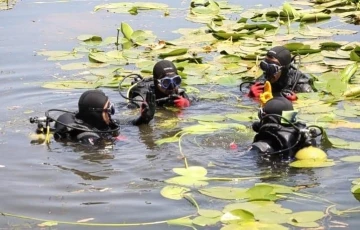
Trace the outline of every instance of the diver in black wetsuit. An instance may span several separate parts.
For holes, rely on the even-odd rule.
[[[294,158],[296,152],[302,148],[309,146],[315,146],[316,142],[315,138],[322,134],[322,128],[315,126],[308,126],[302,122],[296,121],[296,111],[294,111],[291,101],[282,96],[278,96],[267,101],[263,108],[260,109],[259,114],[260,121],[253,122],[252,129],[257,133],[250,148],[259,152],[262,156],[270,158],[273,157],[279,157],[286,160],[290,160]]]
[[[170,61],[166,60],[161,60],[154,65],[153,70],[153,77],[144,79],[140,76],[137,76],[133,82],[128,92],[128,98],[131,103],[130,107],[139,107],[138,101],[142,101],[148,89],[152,89],[155,95],[156,103],[159,106],[174,106],[180,108],[184,108],[190,106],[190,100],[184,89],[180,88],[181,82],[182,80],[180,75],[178,75],[177,69],[175,65]]]
[[[260,67],[263,73],[250,87],[250,91],[248,94],[249,97],[254,98],[258,98],[264,89],[264,82],[267,81],[271,82],[272,94],[275,96],[283,96],[292,101],[295,101],[297,98],[296,93],[313,92],[312,83],[312,79],[308,76],[303,73],[298,69],[294,67],[293,63],[293,59],[289,50],[282,46],[277,46],[270,49],[267,53],[265,58],[260,63]],[[242,91],[241,87],[243,83],[239,86]]]
[[[55,126],[50,130],[53,131],[55,140],[60,141],[77,141],[86,144],[95,145],[104,140],[112,140],[119,135],[120,121],[113,119],[112,116],[115,115],[115,108],[106,95],[101,90],[88,90],[81,95],[78,102],[78,112],[62,111],[65,112],[56,119],[52,118],[49,114],[49,112],[62,110],[53,109],[46,111],[46,119],[30,118],[30,123],[38,123],[37,133],[49,133],[50,129],[49,122],[55,122]],[[153,118],[155,111],[155,101],[154,94],[149,91],[146,95],[146,100],[141,105],[141,113],[138,118],[121,122],[134,125],[148,124]],[[43,122],[46,122],[46,131],[45,129]]]

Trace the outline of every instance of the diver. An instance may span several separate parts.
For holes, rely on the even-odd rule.
[[[264,83],[266,80],[270,82],[272,87],[272,92],[274,96],[283,96],[292,101],[298,100],[297,99],[296,93],[309,92],[313,92],[312,83],[312,79],[303,73],[299,70],[301,59],[296,68],[293,64],[296,56],[292,57],[289,50],[282,46],[277,46],[270,49],[267,53],[265,58],[261,61],[259,66],[263,73],[255,82],[245,82],[240,84],[240,91],[242,91],[242,85],[245,83],[251,83],[250,90],[248,94],[249,97],[257,99],[263,91],[264,87]]]
[[[299,150],[305,147],[312,146],[316,146],[316,137],[322,135],[322,128],[317,126],[308,126],[304,123],[296,120],[297,113],[294,109],[291,101],[282,96],[278,96],[272,98],[266,102],[264,106],[260,109],[258,114],[260,121],[257,121],[252,124],[252,128],[256,133],[251,146],[249,150],[255,150],[260,153],[263,158],[273,158],[275,157],[282,160],[292,160],[297,152]]]
[[[154,65],[153,70],[153,78],[144,78],[139,75],[135,74],[131,74],[124,78],[119,84],[119,92],[122,97],[129,100],[130,104],[129,105],[130,108],[135,108],[140,106],[139,102],[141,102],[145,96],[146,92],[150,89],[155,93],[156,106],[174,106],[180,108],[190,107],[190,100],[184,89],[180,88],[182,80],[181,76],[178,74],[176,66],[170,61],[166,60],[161,60]],[[129,88],[127,97],[123,96],[121,92],[121,83],[128,77],[133,77],[132,86]]]
[[[36,131],[39,134],[47,134],[45,139],[48,143],[50,131],[52,131],[55,141],[76,141],[88,145],[96,145],[104,141],[115,141],[120,132],[120,123],[135,125],[148,124],[153,118],[155,111],[155,100],[153,92],[150,91],[146,93],[146,99],[140,106],[141,111],[139,118],[120,121],[112,118],[115,113],[115,106],[110,101],[103,91],[97,90],[88,90],[81,95],[78,102],[78,112],[72,112],[63,110],[53,109],[46,111],[45,118],[34,117],[30,118],[30,123],[37,123],[38,127]],[[56,120],[49,112],[63,112]],[[55,122],[54,127],[50,128],[50,122]]]

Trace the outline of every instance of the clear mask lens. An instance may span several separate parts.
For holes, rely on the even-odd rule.
[[[177,75],[173,77],[166,77],[159,80],[160,82],[161,87],[165,89],[172,89],[177,87],[180,86],[182,80],[180,76],[178,75]]]

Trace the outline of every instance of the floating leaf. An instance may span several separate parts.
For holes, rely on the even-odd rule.
[[[207,178],[193,178],[185,176],[177,176],[179,177],[175,177],[165,180],[166,183],[181,185],[185,186],[198,187],[204,186],[208,185],[208,182],[200,180],[201,179],[205,180]]]
[[[121,26],[120,29],[123,35],[126,39],[130,40],[133,33],[134,32],[130,25],[124,22],[121,22]]]
[[[304,211],[302,212],[298,212],[290,214],[291,223],[292,222],[298,223],[313,222],[321,219],[326,215],[322,212],[318,211]]]
[[[222,212],[217,210],[203,209],[199,209],[198,214],[204,217],[213,218],[218,217],[224,214]]]
[[[330,19],[332,17],[328,14],[322,13],[311,13],[313,14],[308,13],[303,15],[302,14],[300,21],[303,22],[318,22],[324,20]]]
[[[183,194],[190,191],[190,189],[188,188],[178,186],[174,186],[168,185],[169,186],[165,186],[160,192],[163,197],[170,199],[179,200],[183,198]]]
[[[356,184],[358,185],[354,185],[351,189],[351,192],[354,194],[360,194],[360,184]]]
[[[201,194],[216,198],[221,199],[229,200],[236,199],[245,199],[249,197],[249,194],[246,193],[247,189],[242,188],[222,187],[211,187],[213,188],[201,189],[199,191]]]
[[[290,164],[291,167],[302,168],[312,168],[325,167],[329,167],[335,165],[335,163],[334,161],[329,159],[327,160],[314,160],[310,159],[308,160],[297,160],[291,163]]]
[[[240,221],[250,221],[255,220],[254,216],[252,213],[245,210],[240,209],[236,209],[236,210],[231,211],[224,214],[220,217],[221,222],[226,223],[237,223]]]
[[[161,58],[165,58],[175,56],[183,55],[187,53],[188,49],[186,48],[182,48],[180,49],[176,49],[167,53],[160,53],[159,56]]]
[[[340,74],[341,74],[341,81],[347,83],[349,82],[351,77],[355,74],[358,68],[358,64],[356,63],[348,65],[347,65]]]
[[[289,218],[289,214],[282,214],[268,211],[262,210],[264,211],[259,210],[258,212],[254,213],[255,217],[255,219],[263,223],[278,224],[282,224],[287,223]]]
[[[311,228],[315,228],[319,227],[319,224],[315,222],[302,222],[300,223],[292,221],[288,221],[287,223],[297,227]]]
[[[275,200],[277,199],[276,195],[272,194],[273,188],[272,186],[266,185],[256,185],[249,189],[248,189],[246,193],[249,195],[249,199],[252,200]]]
[[[179,175],[183,176],[196,177],[203,177],[207,175],[207,171],[204,167],[198,166],[191,166],[187,168],[173,168],[173,171]]]
[[[354,156],[349,156],[341,158],[339,159],[346,162],[360,162],[360,156],[356,156],[358,155]]]
[[[195,224],[201,226],[208,226],[215,225],[218,221],[219,223],[220,218],[213,218],[201,216],[198,216],[193,219],[193,224]]]
[[[217,80],[217,82],[219,85],[223,85],[228,86],[235,85],[237,84],[236,80],[234,76],[228,76],[226,77],[222,77]]]

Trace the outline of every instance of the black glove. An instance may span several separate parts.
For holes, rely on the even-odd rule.
[[[141,116],[143,119],[145,123],[149,123],[153,118],[154,117],[156,104],[155,103],[155,95],[152,91],[148,91],[146,94],[146,101],[141,104]]]

